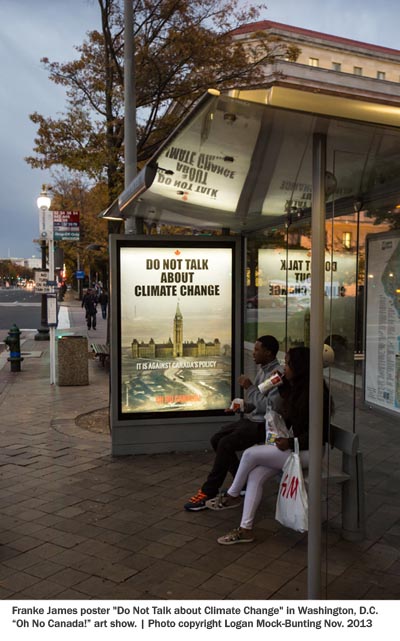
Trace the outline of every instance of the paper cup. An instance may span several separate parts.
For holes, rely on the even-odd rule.
[[[259,391],[265,394],[273,388],[281,384],[282,382],[282,378],[280,374],[278,373],[274,373],[268,378],[260,384],[258,386]]]
[[[231,401],[230,409],[231,409],[236,412],[239,411],[241,411],[240,412],[244,410],[244,400],[241,398],[236,398]]]

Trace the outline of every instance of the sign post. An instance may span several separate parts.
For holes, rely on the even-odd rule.
[[[55,347],[55,330],[57,326],[57,300],[56,289],[57,283],[55,273],[54,241],[76,240],[80,240],[79,211],[51,211],[44,206],[40,207],[39,218],[39,227],[40,237],[48,243],[49,255],[49,268],[48,272],[45,271],[37,272],[36,279],[37,286],[36,291],[47,294],[47,322],[49,327],[50,349],[50,384],[55,384],[56,378]]]
[[[47,296],[47,308],[50,343],[50,384],[55,384],[56,380],[55,349],[55,331],[57,323],[57,317],[54,313],[54,308],[57,304],[56,299],[56,291],[55,287],[56,285],[54,265],[54,238],[53,227],[48,235],[49,255],[49,278],[48,285],[50,288],[50,292]]]
[[[50,353],[50,384],[55,384],[56,377],[55,354],[55,329],[57,325],[57,314],[56,310],[57,306],[56,295],[56,285],[54,265],[54,235],[53,212],[45,206],[41,206],[39,213],[39,231],[41,239],[48,243],[49,257],[49,269],[35,272],[36,291],[43,294],[47,294],[47,322],[49,329]]]

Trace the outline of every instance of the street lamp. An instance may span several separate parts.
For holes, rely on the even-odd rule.
[[[47,266],[46,261],[46,242],[45,238],[46,220],[46,214],[50,207],[51,199],[48,195],[47,190],[47,186],[42,184],[42,190],[37,200],[37,206],[40,212],[40,222],[39,226],[41,233],[40,243],[41,251],[41,267],[42,271],[46,271]],[[34,339],[38,341],[49,340],[49,328],[47,318],[47,297],[46,293],[41,293],[41,325],[38,329]]]
[[[40,210],[44,211],[44,214],[50,208],[51,200],[47,193],[47,186],[43,184],[42,189],[42,190],[38,198],[37,199],[37,205]]]

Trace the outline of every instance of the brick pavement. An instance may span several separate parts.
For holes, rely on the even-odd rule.
[[[225,547],[217,546],[216,537],[238,524],[240,511],[187,513],[182,508],[183,502],[199,487],[213,458],[209,452],[174,453],[113,458],[110,454],[110,440],[106,424],[100,434],[76,425],[77,416],[108,406],[108,373],[95,360],[89,360],[89,385],[78,387],[49,386],[49,344],[34,341],[32,336],[26,336],[22,351],[43,354],[25,358],[21,373],[10,373],[8,363],[0,371],[1,448],[0,458],[0,599],[305,599],[307,595],[307,536],[280,527],[273,518],[276,484],[266,489],[256,524],[257,539],[253,544]],[[359,400],[357,412],[363,446],[367,496],[367,538],[361,543],[349,543],[340,536],[339,488],[330,489],[328,523],[323,526],[325,599],[397,599],[400,595],[400,512],[398,455],[400,443],[400,432],[395,419],[379,417],[361,408]],[[347,387],[336,392],[338,422],[349,428],[351,399]],[[78,301],[70,299],[67,303],[72,330],[59,331],[87,335]],[[89,339],[102,340],[105,335],[105,322],[100,319],[97,332],[89,332]]]

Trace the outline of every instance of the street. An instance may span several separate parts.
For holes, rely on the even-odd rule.
[[[41,295],[21,288],[2,288],[0,291],[0,341],[4,340],[11,326],[15,323],[20,330],[33,329],[40,327],[41,309]]]

